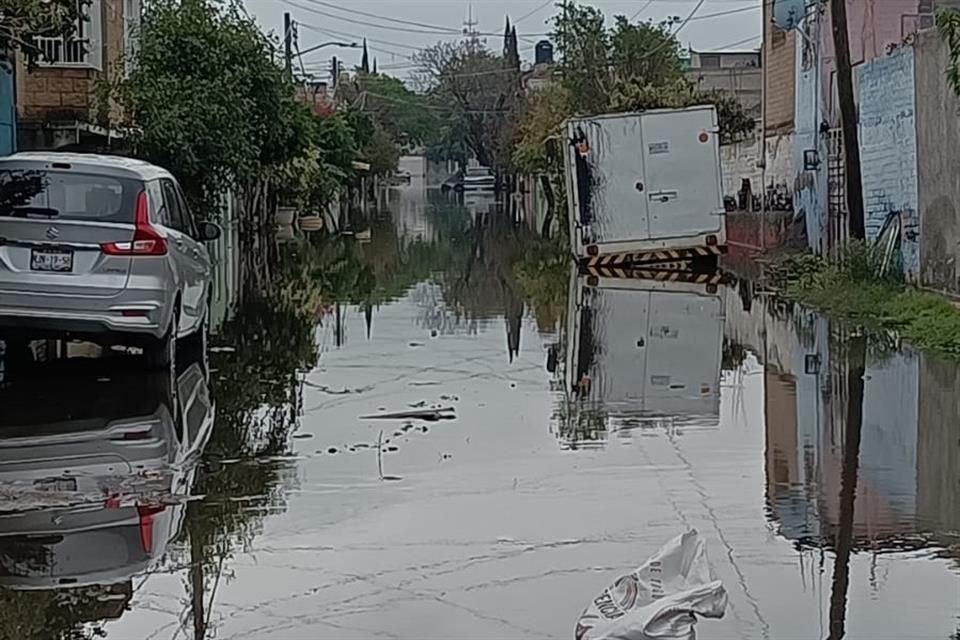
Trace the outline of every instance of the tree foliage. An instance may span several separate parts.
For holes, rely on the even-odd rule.
[[[519,69],[504,63],[504,58],[470,40],[460,42],[441,42],[420,52],[415,57],[419,66],[418,79],[436,106],[446,110],[445,132],[462,134],[464,146],[482,165],[491,166],[497,164],[498,157],[507,158],[509,153],[504,146],[504,129],[509,126],[510,100],[517,94]]]
[[[513,152],[513,163],[517,170],[530,175],[561,171],[562,166],[558,157],[549,155],[546,149],[545,141],[549,138],[562,135],[562,124],[569,114],[568,109],[569,97],[564,85],[557,83],[535,92],[525,101],[520,119],[518,140]]]
[[[340,96],[348,103],[369,116],[373,122],[385,131],[402,149],[407,150],[427,143],[435,137],[438,125],[437,118],[426,97],[411,90],[399,79],[383,74],[360,73],[342,86]]]
[[[936,17],[936,26],[947,47],[947,60],[946,79],[954,93],[960,96],[960,10],[945,7],[937,10]]]
[[[312,115],[296,100],[294,87],[271,55],[273,44],[238,4],[220,4],[212,0],[151,0],[145,5],[137,52],[129,64],[129,75],[118,82],[114,93],[122,106],[137,154],[171,170],[179,178],[193,204],[212,210],[220,194],[228,188],[248,183],[281,166],[307,154],[311,138]]]

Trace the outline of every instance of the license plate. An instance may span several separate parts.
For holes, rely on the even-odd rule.
[[[57,272],[71,272],[73,269],[73,252],[68,250],[42,249],[33,249],[31,252],[30,269],[34,271]]]
[[[62,492],[73,491],[77,491],[77,482],[75,478],[50,478],[52,479],[35,480],[34,487],[39,491]]]

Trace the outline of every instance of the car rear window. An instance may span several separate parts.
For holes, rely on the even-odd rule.
[[[81,220],[105,222],[130,223],[134,222],[137,196],[143,188],[143,183],[135,180],[74,171],[24,168],[20,169],[0,169],[0,217],[53,218],[60,220]]]

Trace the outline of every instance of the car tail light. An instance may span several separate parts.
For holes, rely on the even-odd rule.
[[[165,507],[158,505],[153,506],[138,506],[137,510],[139,518],[139,530],[141,543],[143,551],[148,554],[152,553],[154,544],[153,535],[154,521],[154,517],[165,510]]]
[[[145,191],[141,191],[138,195],[135,218],[135,230],[132,242],[117,242],[105,243],[101,245],[102,252],[108,255],[123,256],[162,256],[167,254],[167,241],[151,223],[149,219],[149,208],[147,195]]]

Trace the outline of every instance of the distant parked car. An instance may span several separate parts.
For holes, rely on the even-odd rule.
[[[64,337],[141,346],[150,366],[169,366],[175,359],[177,339],[195,337],[205,349],[209,309],[211,261],[204,243],[220,237],[220,226],[195,219],[175,178],[166,170],[139,160],[114,156],[49,152],[15,154],[0,159],[0,340]]]

